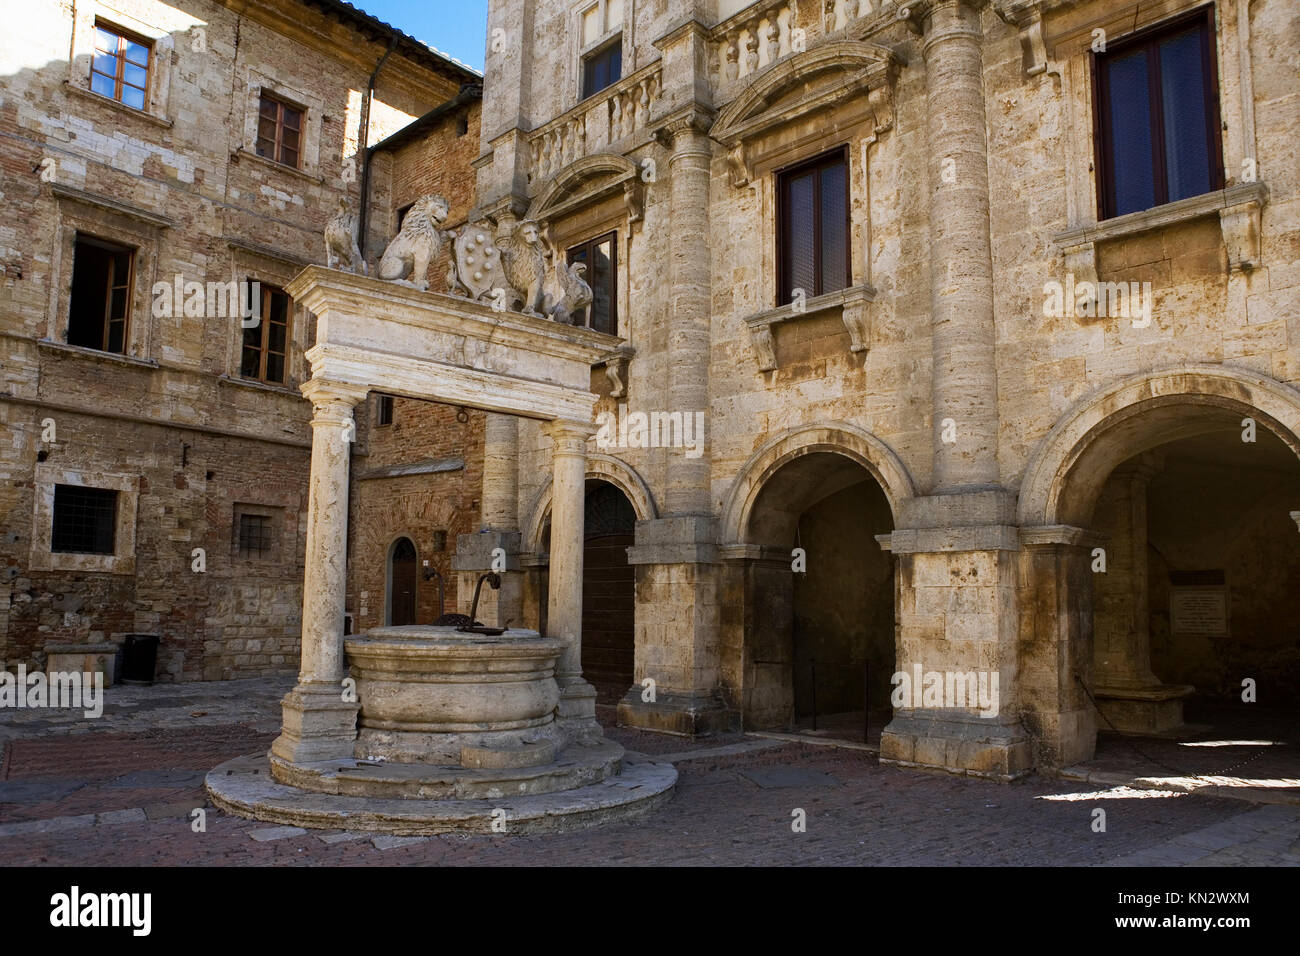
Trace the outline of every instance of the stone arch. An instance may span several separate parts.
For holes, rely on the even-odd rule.
[[[636,471],[620,459],[601,453],[587,454],[585,478],[605,481],[619,489],[633,506],[638,520],[650,520],[657,517],[657,507],[649,487]],[[540,550],[545,529],[549,520],[551,508],[552,479],[549,475],[538,492],[528,513],[529,517],[523,528],[522,549],[526,552],[536,552]]]
[[[891,71],[901,62],[893,51],[881,45],[860,41],[843,40],[826,44],[789,57],[765,73],[719,113],[710,131],[712,138],[729,146],[742,138],[753,120],[768,110],[771,104],[785,94],[807,86],[817,74],[832,72],[842,76],[847,72],[864,71],[871,89],[886,85]]]
[[[598,153],[578,159],[566,166],[550,179],[545,187],[531,202],[527,215],[530,219],[541,221],[549,217],[553,211],[590,187],[593,181],[604,180],[589,198],[594,198],[629,181],[636,181],[639,169],[630,159],[611,153]]]
[[[888,445],[870,433],[847,423],[837,422],[828,424],[798,426],[777,436],[756,451],[741,468],[722,505],[720,533],[723,544],[741,544],[748,540],[750,518],[757,498],[769,479],[786,464],[802,456],[817,453],[835,453],[858,463],[872,475],[882,488],[896,521],[901,502],[916,495],[915,485],[904,463]]]
[[[1018,518],[1022,527],[1086,523],[1103,481],[1120,462],[1164,443],[1222,426],[1227,415],[1250,417],[1273,432],[1300,457],[1300,390],[1250,370],[1223,365],[1183,365],[1130,376],[1091,394],[1060,419],[1036,449],[1027,466],[1020,490]]]

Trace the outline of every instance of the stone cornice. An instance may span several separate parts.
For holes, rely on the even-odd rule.
[[[50,191],[57,198],[95,207],[116,214],[128,217],[160,229],[174,227],[177,221],[147,209],[56,182],[50,184]]]

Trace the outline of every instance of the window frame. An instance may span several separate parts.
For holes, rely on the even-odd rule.
[[[28,565],[33,571],[64,571],[131,575],[135,573],[136,559],[136,524],[141,480],[139,476],[83,469],[45,462],[36,464],[33,475],[33,506]],[[54,502],[57,485],[78,485],[117,493],[113,553],[53,551],[53,528]]]
[[[632,0],[622,0],[619,24],[613,28],[609,27],[609,0],[596,0],[577,4],[571,8],[574,41],[572,49],[576,54],[576,76],[573,81],[574,103],[581,103],[614,85],[625,77],[623,60],[627,51],[622,48],[631,14]],[[620,62],[619,77],[600,89],[588,93],[585,88],[586,66],[588,59],[604,53],[616,44],[620,51]],[[599,28],[595,39],[589,43],[584,40],[584,19],[593,9],[597,11]]]
[[[303,169],[303,156],[306,140],[307,108],[263,87],[259,92],[255,129],[254,153],[259,157],[290,169],[299,170]],[[265,138],[260,135],[260,123],[263,118],[262,109],[265,102],[275,103],[277,110],[275,120],[275,133],[272,156],[261,153],[261,143]],[[293,149],[295,160],[292,164],[282,159],[282,153],[285,148],[283,144],[283,133],[286,127],[283,121],[285,109],[294,112],[298,117],[298,127],[294,130],[298,135],[298,146]]]
[[[375,423],[377,427],[391,427],[394,423],[395,409],[393,396],[380,393],[376,395]]]
[[[237,562],[280,563],[285,508],[279,505],[235,501],[232,508],[231,541],[231,559]],[[244,540],[242,532],[245,517],[263,519],[266,523],[266,547],[255,552],[244,548]]]
[[[153,40],[135,32],[128,30],[97,16],[93,21],[90,65],[87,82],[89,91],[93,94],[115,102],[124,107],[143,113],[148,113],[157,51]],[[94,90],[94,77],[107,75],[95,69],[95,59],[97,36],[100,29],[118,38],[118,48],[114,55],[116,66],[116,73],[114,77],[114,92],[112,96]],[[133,42],[144,47],[147,52],[147,61],[144,66],[145,76],[143,89],[125,81],[125,66],[127,62],[124,46],[126,42]],[[124,85],[141,90],[143,101],[139,108],[122,99],[122,89]]]
[[[809,290],[808,299],[852,287],[853,238],[852,227],[852,189],[849,145],[843,144],[833,148],[774,170],[775,216],[775,264],[777,307],[789,305],[792,300],[791,278],[786,271],[786,228],[789,215],[786,199],[786,185],[791,178],[809,169],[818,169],[814,205],[814,273],[817,287],[822,281],[821,177],[820,168],[830,164],[833,159],[838,158],[844,169],[845,248],[844,283],[838,290]]]
[[[238,360],[238,377],[244,381],[256,382],[273,387],[288,387],[291,380],[290,365],[293,343],[295,301],[283,288],[276,285],[248,278],[249,288],[254,281],[259,281],[261,296],[259,320],[255,326],[241,327],[239,339]],[[286,299],[285,318],[284,350],[281,354],[283,358],[283,378],[278,381],[269,380],[266,376],[267,357],[272,354],[269,345],[270,303],[273,295],[282,295]],[[249,347],[246,340],[248,332],[253,329],[260,330],[258,375],[252,376],[244,373],[243,359],[245,349]]]
[[[593,286],[593,302],[585,308],[586,314],[583,327],[607,334],[617,336],[619,325],[618,302],[618,229],[611,229],[565,248],[565,266],[573,264],[572,254],[581,250],[587,250],[586,264],[588,269],[587,281],[589,286],[594,275],[592,267],[592,250],[607,239],[611,245],[610,291],[609,296],[610,308],[609,331],[595,329],[592,323],[595,290]]]
[[[54,486],[53,502],[51,508],[50,552],[54,554],[67,555],[113,556],[116,552],[116,535],[119,510],[121,506],[122,492],[118,489],[97,487],[81,484],[58,482]],[[60,518],[59,497],[62,490],[84,493],[89,492],[94,494],[87,497],[99,497],[100,501],[108,501],[108,547],[104,549],[93,549],[87,550],[61,546],[60,535]],[[94,536],[98,535],[100,529],[96,528]]]
[[[110,256],[107,288],[103,289],[104,299],[100,346],[75,345],[74,347],[88,348],[108,354],[129,355],[129,350],[136,277],[136,262],[140,248],[74,228],[72,247],[73,253],[72,272],[70,277],[67,321],[63,330],[63,341],[71,346],[72,319],[76,293],[76,275],[78,255],[84,239],[84,245],[99,249]],[[122,288],[125,312],[119,320],[112,317],[113,291]],[[125,253],[127,261],[127,276],[118,284],[116,274],[116,257]],[[112,336],[112,326],[121,323],[121,351],[115,351],[109,348]]]
[[[1160,94],[1159,58],[1155,53],[1162,36],[1199,24],[1201,31],[1202,66],[1205,83],[1203,91],[1207,130],[1207,149],[1211,167],[1211,184],[1203,195],[1225,188],[1226,174],[1223,157],[1222,120],[1215,22],[1215,5],[1210,3],[1145,27],[1108,44],[1104,52],[1092,51],[1089,57],[1092,103],[1095,182],[1098,223],[1144,210],[1131,210],[1126,213],[1117,213],[1114,194],[1114,150],[1110,147],[1108,131],[1111,125],[1111,96],[1102,65],[1104,60],[1145,46],[1148,60],[1148,97],[1153,168],[1153,209],[1170,203],[1163,104]]]

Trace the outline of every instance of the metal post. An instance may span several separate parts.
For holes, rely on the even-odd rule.
[[[816,732],[817,728],[816,677],[816,671],[815,658],[810,658],[812,685],[811,691],[812,703],[812,730]]]

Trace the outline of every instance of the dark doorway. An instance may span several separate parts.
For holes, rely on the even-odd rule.
[[[635,511],[625,495],[614,486],[604,482],[590,481],[586,497],[583,590],[582,663],[583,677],[597,689],[599,703],[615,704],[632,685],[634,670],[634,612],[635,586],[634,567],[628,563],[626,549],[634,544]]]
[[[392,549],[390,563],[390,595],[389,624],[395,626],[416,624],[417,556],[415,546],[409,538],[402,537],[396,542]]]

